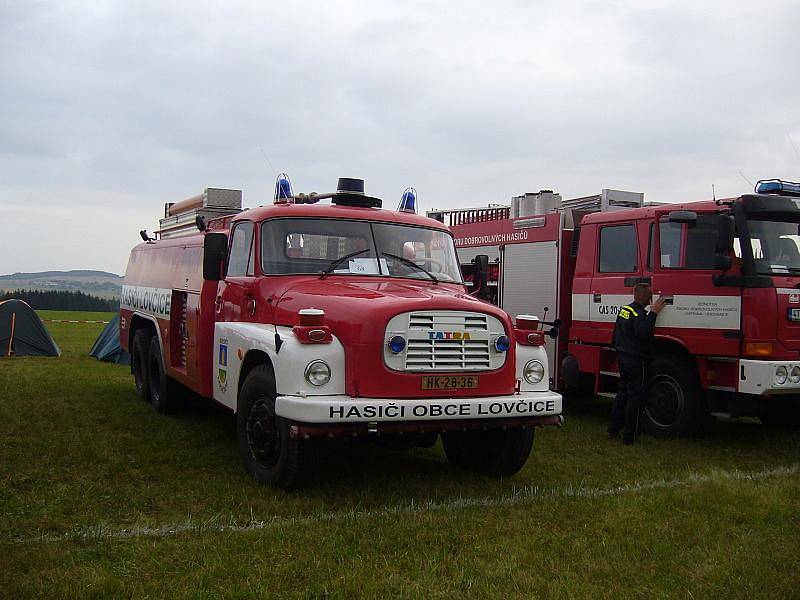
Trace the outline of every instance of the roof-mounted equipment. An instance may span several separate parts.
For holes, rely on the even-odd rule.
[[[338,181],[336,193],[331,196],[333,204],[344,206],[364,207],[375,208],[381,208],[382,204],[382,200],[376,197],[372,197],[365,195],[364,188],[364,180],[357,178],[340,177]]]
[[[760,194],[771,194],[787,196],[800,197],[800,183],[785,181],[778,179],[768,179],[766,180],[759,180],[755,187],[755,193]]]
[[[175,203],[165,203],[165,217],[159,220],[159,235],[160,239],[165,239],[194,234],[199,230],[198,217],[202,217],[204,223],[217,218],[238,214],[242,209],[242,190],[215,188],[207,188],[203,193],[183,201]]]

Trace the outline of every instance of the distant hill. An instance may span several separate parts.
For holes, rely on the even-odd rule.
[[[0,292],[17,289],[22,289],[46,291],[65,291],[80,292],[104,298],[114,298],[120,295],[123,278],[117,274],[96,270],[80,269],[82,270],[30,272],[21,272],[5,275],[0,275]]]
[[[121,279],[122,277],[113,273],[95,270],[70,270],[68,271],[53,271],[33,272],[29,273],[23,272],[19,272],[7,275],[0,275],[0,280],[30,280],[48,278],[71,278],[78,277],[83,278],[87,277],[96,278],[102,278]]]

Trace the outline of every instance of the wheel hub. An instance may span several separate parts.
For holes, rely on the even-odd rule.
[[[277,458],[279,447],[279,441],[274,412],[264,400],[258,400],[251,406],[247,421],[247,437],[248,445],[253,456],[258,462],[265,466],[273,465]]]
[[[663,376],[654,382],[648,396],[645,409],[650,420],[656,425],[663,428],[673,427],[679,419],[684,409],[684,395],[682,389],[678,383],[670,377]]]

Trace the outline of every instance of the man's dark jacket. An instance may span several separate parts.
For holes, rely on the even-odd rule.
[[[652,312],[646,312],[645,307],[639,303],[635,301],[621,308],[616,320],[612,344],[621,355],[646,361],[652,361],[654,354],[654,345],[653,330],[656,319],[656,314]]]

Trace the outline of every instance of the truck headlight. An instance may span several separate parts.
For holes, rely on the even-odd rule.
[[[530,360],[525,365],[523,371],[523,376],[526,382],[530,384],[537,384],[542,380],[545,374],[545,369],[542,363],[537,360]]]
[[[777,367],[775,373],[775,380],[778,385],[782,385],[786,383],[788,376],[788,371],[786,367],[781,365],[782,366]]]
[[[308,364],[305,370],[305,378],[308,383],[315,386],[322,386],[328,383],[331,377],[331,370],[328,364],[322,360],[315,360]]]
[[[789,378],[792,383],[796,384],[800,383],[800,366],[794,366],[791,371]]]

